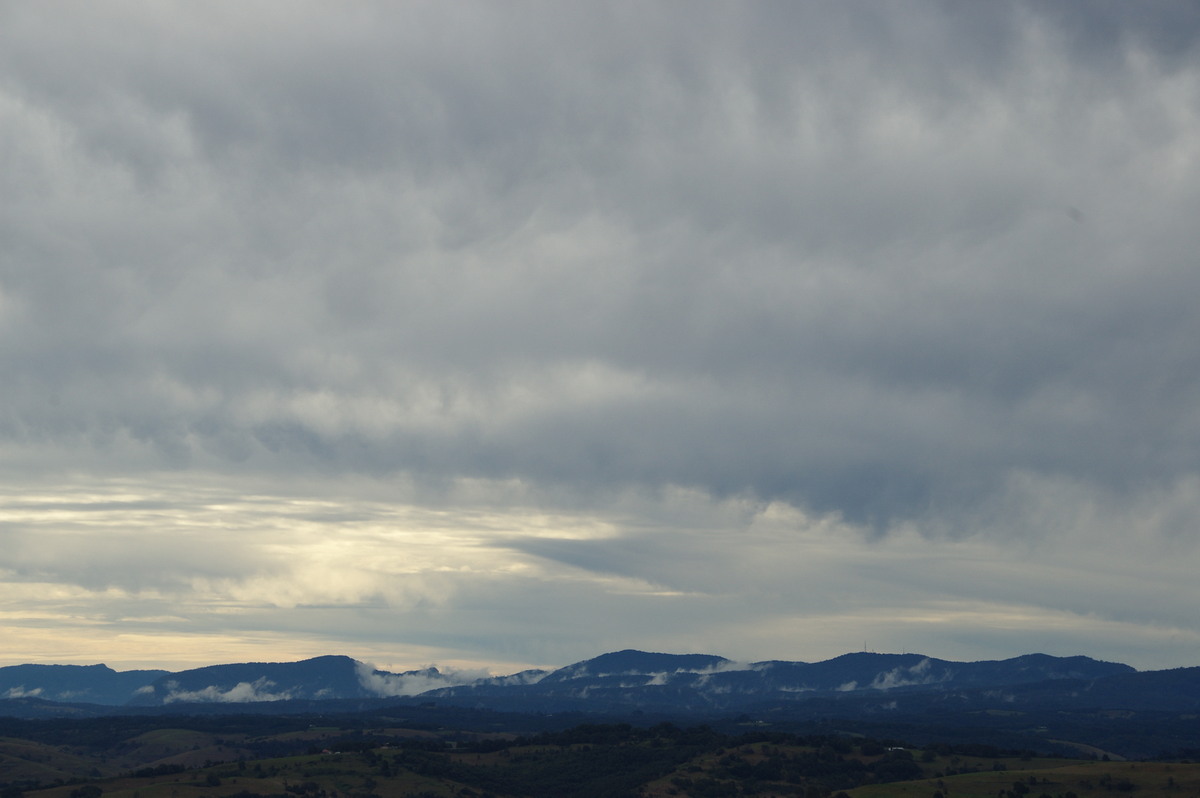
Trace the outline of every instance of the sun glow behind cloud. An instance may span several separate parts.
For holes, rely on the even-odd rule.
[[[1070,607],[1079,576],[1057,550],[1032,551],[979,537],[936,542],[901,529],[880,540],[833,517],[812,518],[784,504],[712,499],[687,491],[611,497],[606,510],[547,512],[547,501],[530,508],[486,503],[502,486],[467,485],[446,507],[379,499],[405,490],[393,484],[338,498],[327,488],[322,498],[259,491],[240,496],[196,476],[172,482],[84,481],[41,495],[12,490],[0,500],[0,522],[7,531],[6,578],[0,591],[0,627],[21,662],[37,651],[45,661],[179,668],[228,659],[293,659],[336,651],[391,668],[412,669],[435,662],[462,668],[516,669],[565,663],[611,645],[702,651],[708,634],[765,658],[816,659],[867,646],[889,650],[931,650],[942,656],[976,657],[984,650],[977,631],[1039,641],[1053,653],[1070,653],[1098,637],[1121,637],[1130,643],[1108,655],[1134,658],[1141,645],[1182,653],[1200,644],[1187,622],[1150,624],[1123,609],[1148,574],[1136,568],[1111,571],[1108,602]],[[546,614],[575,616],[578,629],[548,631],[540,644],[513,655],[506,638]],[[1176,597],[1192,593],[1189,570],[1160,563],[1154,577],[1177,585]],[[988,594],[965,600],[966,584],[984,583]],[[477,504],[460,500],[474,492]]]

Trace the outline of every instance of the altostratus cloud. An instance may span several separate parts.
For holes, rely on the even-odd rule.
[[[382,629],[371,608],[456,608],[490,593],[518,605],[548,585],[586,579],[605,595],[677,596],[697,586],[647,531],[680,528],[671,495],[694,495],[718,517],[740,501],[724,552],[766,507],[787,507],[828,533],[936,540],[986,537],[1016,564],[1033,548],[1081,543],[1100,569],[1143,571],[1195,556],[1189,533],[1197,514],[1197,213],[1197,20],[1181,5],[1041,7],[1015,2],[952,9],[920,3],[562,8],[367,4],[335,10],[316,4],[217,6],[72,5],[69,16],[22,4],[0,11],[0,129],[4,130],[6,199],[0,203],[0,464],[49,498],[73,481],[127,480],[141,494],[169,474],[191,474],[229,488],[232,527],[268,529],[235,495],[252,481],[277,500],[302,480],[332,504],[392,482],[405,485],[404,502],[473,524],[469,493],[512,515],[554,511],[609,529],[603,537],[481,530],[467,548],[503,550],[503,567],[482,567],[464,550],[362,568],[331,538],[286,546],[270,531],[244,545],[208,528],[155,537],[145,507],[114,543],[42,509],[4,529],[14,542],[0,562],[14,603],[37,583],[64,585],[63,605],[112,590],[110,617],[181,617],[178,595],[259,611],[354,606],[365,639]],[[1097,595],[1104,623],[1154,619],[1170,637],[1177,618],[1151,595],[1118,611]],[[319,550],[343,564],[319,589],[291,571]],[[1035,612],[1085,612],[1064,591],[1046,587]],[[210,535],[244,555],[235,568],[204,547]],[[49,527],[76,545],[57,555],[36,542]],[[961,584],[947,590],[970,599],[998,589]],[[754,591],[754,580],[731,575],[730,596]],[[278,616],[256,620],[260,632],[292,627]],[[474,628],[445,645],[473,647]],[[609,503],[637,512],[606,516]]]

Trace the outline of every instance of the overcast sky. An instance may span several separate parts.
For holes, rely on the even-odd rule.
[[[1149,669],[1200,664],[1200,9],[1189,2],[370,2],[0,2],[0,664],[48,662],[171,667],[340,653],[392,669],[430,665],[510,672],[625,648],[813,661],[863,649],[965,659],[1084,654]]]

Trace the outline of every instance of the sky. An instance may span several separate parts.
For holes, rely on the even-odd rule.
[[[32,662],[170,668],[343,654],[392,670],[430,666],[497,673],[562,665],[623,648],[813,662],[861,649],[963,660],[1082,654],[1148,669],[1200,665],[1200,10],[1191,2],[866,2],[307,2],[0,1],[0,665]]]

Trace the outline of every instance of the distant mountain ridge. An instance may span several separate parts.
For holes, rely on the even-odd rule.
[[[1136,672],[1131,666],[1080,657],[1056,657],[1034,654],[1001,661],[953,662],[915,654],[854,653],[817,663],[770,661],[741,664],[716,656],[657,654],[624,650],[567,666],[525,685],[496,685],[480,682],[434,689],[423,696],[440,700],[511,710],[518,708],[543,711],[583,710],[674,709],[699,710],[732,709],[775,701],[792,702],[808,698],[958,690],[989,687],[1009,687],[1055,680],[1093,680]]]
[[[399,722],[470,728],[477,730],[567,728],[580,723],[650,725],[660,722],[810,733],[863,734],[919,744],[968,741],[1017,750],[1105,753],[1128,757],[1187,756],[1200,749],[1200,667],[1139,672],[1129,666],[1087,658],[1031,654],[998,661],[954,662],[916,654],[853,653],[816,663],[782,661],[740,662],[713,655],[656,653],[624,649],[558,668],[484,677],[429,668],[399,673],[387,672],[342,655],[281,663],[236,663],[172,672],[153,670],[118,672],[105,666],[31,665],[0,667],[0,719],[4,728],[69,729],[88,719],[118,716],[221,716],[220,725],[242,723],[232,715],[307,716],[320,725],[373,718],[371,727]]]
[[[138,670],[118,672],[102,664],[85,666],[25,664],[0,668],[0,699],[33,698],[57,702],[83,702],[107,705],[125,704],[137,690],[168,674],[166,670]]]
[[[27,665],[0,667],[0,714],[16,700],[132,707],[209,704],[421,698],[456,704],[537,711],[644,708],[694,710],[734,708],[774,701],[794,702],[806,698],[859,696],[1029,685],[1054,680],[1092,682],[1118,676],[1137,677],[1133,667],[1087,658],[1032,654],[999,661],[953,662],[916,654],[853,653],[816,663],[781,661],[739,663],[716,655],[655,653],[624,649],[550,671],[532,670],[505,676],[470,678],[429,668],[399,673],[384,672],[346,656],[325,656],[291,663],[235,663],[172,672],[157,670],[117,672],[105,666]]]

